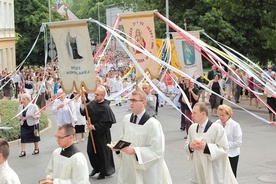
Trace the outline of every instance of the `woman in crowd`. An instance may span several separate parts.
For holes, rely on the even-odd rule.
[[[40,110],[39,109],[35,103],[34,105],[31,101],[31,96],[25,93],[21,95],[21,102],[22,102],[18,109],[18,113],[20,113],[21,114],[17,117],[20,121],[21,129],[21,152],[19,156],[19,157],[23,157],[27,155],[25,149],[26,143],[34,143],[34,150],[32,154],[34,155],[39,154],[39,150],[38,143],[40,141],[39,130],[39,123],[40,113],[36,113]]]
[[[254,78],[253,80],[254,90],[256,93],[262,94],[264,91],[263,92],[263,87],[261,83],[261,82]],[[260,107],[261,103],[259,99],[259,98],[256,97],[255,100],[255,104],[256,108],[260,108],[259,109],[261,108],[261,105]],[[260,80],[261,78],[261,74],[259,73],[257,73],[257,76]],[[254,95],[259,95],[257,94],[256,94]]]
[[[236,178],[237,174],[237,168],[240,152],[240,147],[242,143],[242,131],[240,125],[235,121],[231,118],[233,114],[232,108],[227,105],[220,105],[217,110],[217,113],[220,119],[215,122],[221,124],[225,129],[226,132],[229,145],[229,148],[228,155],[232,170]]]
[[[224,95],[224,93],[221,80],[220,79],[220,75],[218,72],[214,77],[209,83],[207,87],[214,92],[217,93],[215,94],[213,92],[210,96],[210,92],[209,95],[210,103],[212,111],[212,115],[215,116],[217,116],[217,109],[221,102],[221,97],[219,97]],[[216,95],[217,94],[219,94],[221,96]]]
[[[86,121],[85,117],[80,114],[80,109],[79,111],[81,102],[81,96],[76,97],[78,94],[78,92],[74,91],[72,96],[69,98],[74,98],[75,96],[75,99],[73,100],[76,110],[77,122],[74,124],[72,125],[74,126],[76,131],[75,136],[75,143],[78,143],[79,141],[78,134],[81,134],[81,140],[83,143],[85,135],[84,132],[85,134],[85,127]]]
[[[54,80],[50,74],[48,77],[47,75],[46,84],[46,94],[45,98],[46,100],[51,99],[52,99],[53,89],[54,84]]]
[[[39,76],[41,77],[38,77],[37,81],[38,81],[36,84],[36,91],[39,92],[39,95],[37,99],[36,103],[40,109],[41,108],[44,107],[46,104],[45,94],[46,92],[46,85],[44,80],[43,82],[43,76]]]
[[[59,127],[64,124],[70,124],[74,125],[77,121],[76,110],[74,103],[69,99],[65,97],[65,93],[64,95],[62,88],[57,91],[57,96],[60,98],[55,99],[55,100],[52,107],[52,112],[57,115],[56,122],[58,127]],[[79,109],[78,110],[79,112]]]
[[[24,81],[25,86],[24,87],[24,92],[29,95],[30,95],[31,99],[32,97],[32,95],[34,91],[33,90],[34,83],[32,78],[31,74],[27,74],[26,79]]]

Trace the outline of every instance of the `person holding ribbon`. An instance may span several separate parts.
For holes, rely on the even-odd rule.
[[[228,141],[229,143],[229,148],[228,155],[232,170],[236,178],[237,174],[237,169],[240,152],[240,147],[242,143],[242,131],[240,125],[235,121],[231,118],[233,114],[232,108],[230,106],[226,105],[223,104],[218,107],[217,111],[219,118],[215,123],[217,123],[223,126],[226,132]]]
[[[40,113],[36,113],[40,110],[39,109],[37,105],[32,103],[30,95],[29,95],[25,93],[21,95],[21,103],[22,103],[18,108],[18,114],[19,114],[18,118],[20,122],[21,127],[20,132],[21,130],[20,136],[21,134],[21,152],[19,156],[20,157],[25,157],[26,153],[25,149],[26,143],[34,143],[34,150],[32,154],[33,155],[39,154],[39,150],[38,143],[40,141],[39,128],[39,123]]]
[[[198,87],[197,89],[194,85],[194,83],[191,79],[190,81],[189,79],[188,86],[184,91],[185,94],[188,100],[188,102],[186,101],[184,97],[182,97],[182,100],[185,105],[185,110],[184,112],[187,118],[185,118],[185,127],[187,135],[188,135],[189,128],[192,123],[191,121],[190,123],[191,116],[191,112],[189,108],[188,107],[187,103],[189,103],[192,109],[196,103],[197,103],[199,98],[198,95]],[[185,136],[184,139],[187,139],[187,136]]]
[[[57,95],[59,98],[54,101],[52,108],[53,113],[57,114],[57,117],[56,122],[57,126],[60,126],[67,123],[68,124],[75,124],[77,121],[76,109],[74,103],[69,99],[65,97],[65,94],[63,94],[63,90],[61,89],[59,89],[57,93]]]
[[[147,82],[143,84],[142,87],[143,90],[147,96],[147,100],[146,103],[147,101],[146,108],[145,106],[147,112],[150,117],[155,117],[156,115],[156,96],[152,95],[151,92],[152,87],[151,87],[149,83],[147,83]]]

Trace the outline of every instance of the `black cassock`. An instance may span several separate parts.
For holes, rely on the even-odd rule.
[[[94,101],[89,102],[87,106],[90,119],[96,130],[92,130],[94,141],[96,148],[96,155],[92,145],[90,133],[88,137],[87,151],[92,168],[104,176],[109,176],[115,173],[115,168],[112,150],[106,145],[111,142],[111,134],[110,129],[113,123],[117,123],[116,122],[115,116],[111,109],[109,105],[109,101],[105,100],[103,102],[99,103],[93,100]],[[85,116],[85,110],[81,110],[81,114]]]

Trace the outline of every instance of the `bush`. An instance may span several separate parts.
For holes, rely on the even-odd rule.
[[[0,137],[8,141],[11,141],[16,140],[20,138],[20,125],[19,121],[17,117],[15,117],[18,113],[18,106],[21,104],[17,101],[7,100],[2,99],[0,100],[0,104],[2,111],[2,122],[0,125],[0,126],[7,127],[13,127],[12,129],[6,130],[0,130]],[[48,126],[48,122],[46,113],[44,112],[42,112],[40,119],[40,130],[42,130]]]

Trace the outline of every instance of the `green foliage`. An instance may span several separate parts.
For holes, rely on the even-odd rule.
[[[0,105],[2,109],[2,124],[0,124],[0,126],[4,126],[13,127],[12,129],[8,130],[0,130],[0,137],[3,138],[8,141],[12,141],[20,138],[20,124],[17,117],[12,120],[9,119],[13,118],[18,112],[18,106],[20,105],[18,101],[5,100],[1,99],[3,100],[0,100]],[[40,131],[48,126],[48,122],[46,113],[42,113],[40,119]]]
[[[189,31],[202,29],[213,38],[222,43],[234,49],[247,56],[257,63],[265,65],[268,61],[275,62],[276,54],[276,5],[275,1],[267,0],[196,0],[198,1],[190,0],[181,1],[177,0],[168,0],[169,4],[169,19],[180,27],[184,28],[184,19],[186,19],[187,27]],[[15,11],[17,38],[17,55],[18,63],[24,59],[35,39],[42,22],[48,22],[48,1],[30,0],[17,0],[15,3]],[[65,2],[70,2],[70,9],[81,19],[92,18],[106,24],[106,11],[105,6],[113,4],[123,9],[130,9],[135,12],[139,11],[158,10],[162,15],[166,15],[166,0],[101,0],[73,0]],[[33,62],[43,61],[44,56],[44,48],[42,36],[30,57],[29,63],[34,64]],[[155,16],[156,37],[163,38],[166,36],[166,24]],[[89,24],[90,39],[94,41],[98,41],[98,26],[95,24]],[[106,35],[106,30],[100,28],[100,41],[102,41]],[[57,15],[57,12],[52,11],[53,16],[53,20],[61,20],[61,17]],[[201,37],[210,44],[212,42],[205,37]],[[171,28],[169,31],[173,31]]]
[[[238,1],[232,0],[207,0],[210,4],[212,6],[218,9],[222,12],[221,17],[226,21],[234,27],[236,33],[235,37],[239,37],[243,40],[240,45],[228,39],[232,43],[228,46],[236,46],[236,49],[245,55],[247,55],[261,65],[265,65],[270,60],[275,62],[276,54],[276,30],[276,10],[275,12],[276,5],[276,1],[264,0],[242,0]]]
[[[43,22],[49,22],[49,18],[48,1],[32,0],[14,0],[15,20],[15,27],[17,36],[16,43],[16,52],[17,64],[21,63],[25,58],[30,50],[36,38],[39,33],[40,28]],[[44,64],[44,38],[42,33],[32,53],[28,58],[26,62],[33,65],[36,64],[40,65]],[[52,11],[52,20],[55,21],[65,19],[55,11]]]

